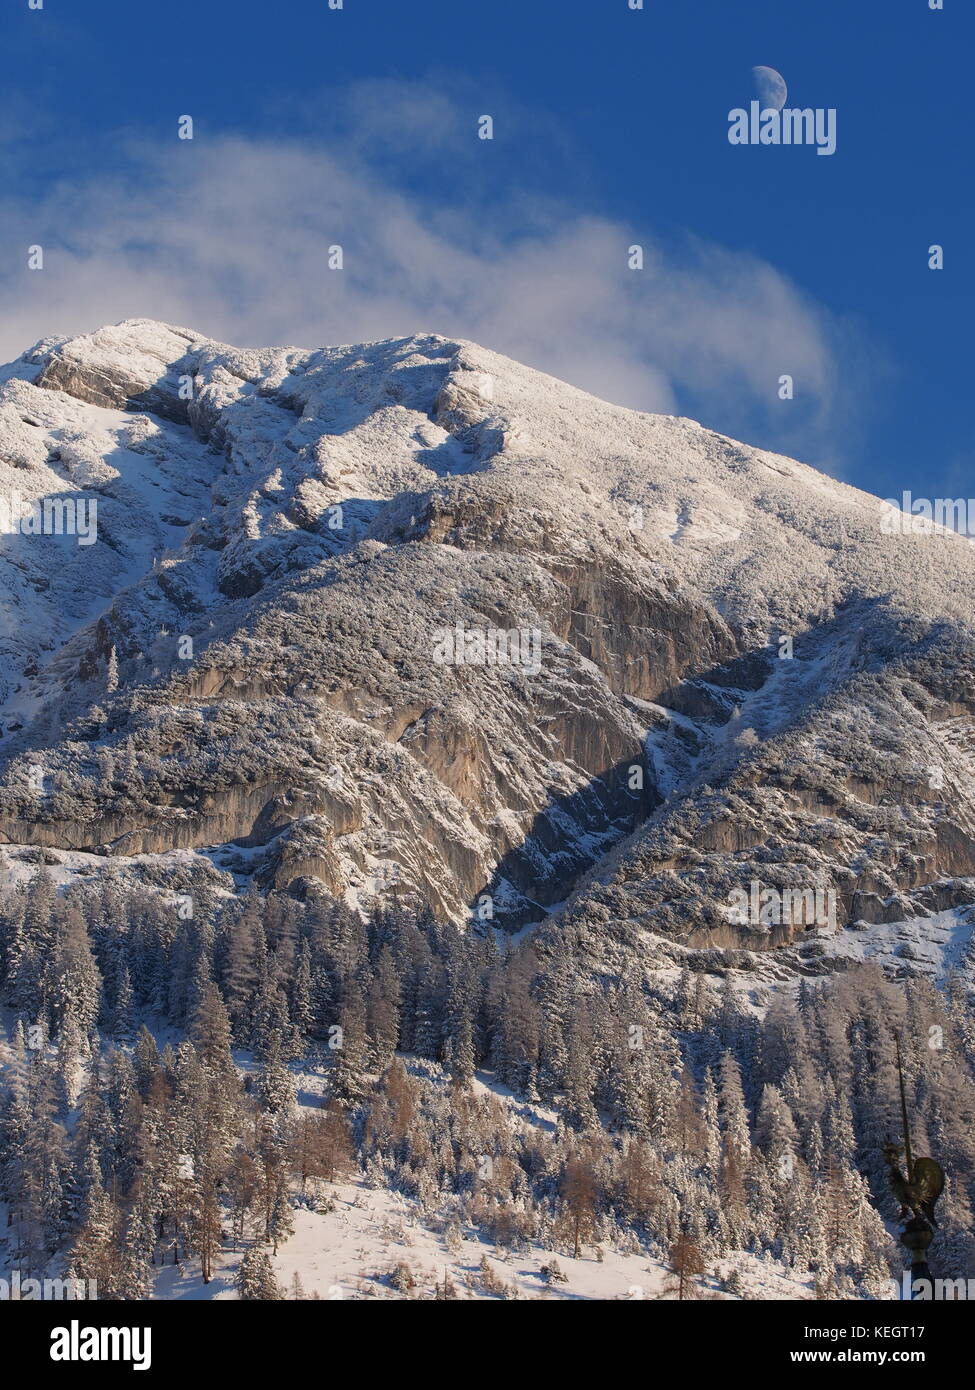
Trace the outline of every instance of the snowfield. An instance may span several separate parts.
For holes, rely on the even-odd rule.
[[[319,1199],[326,1211],[297,1206],[294,1231],[273,1256],[274,1271],[287,1296],[294,1297],[298,1277],[301,1298],[344,1299],[434,1299],[442,1296],[445,1274],[452,1299],[654,1300],[675,1298],[675,1279],[663,1265],[640,1254],[602,1248],[578,1258],[533,1247],[515,1252],[497,1247],[471,1231],[450,1229],[449,1212],[433,1219],[403,1195],[355,1181],[327,1185]],[[812,1297],[812,1282],[791,1276],[782,1268],[742,1252],[716,1263],[712,1276],[701,1281],[695,1297],[792,1300]],[[224,1251],[213,1279],[205,1285],[193,1260],[158,1270],[154,1296],[163,1299],[237,1299],[235,1280],[242,1252]],[[521,1103],[487,1073],[478,1073],[474,1086],[503,1097],[521,1118],[552,1127],[556,1112]],[[299,1072],[296,1081],[306,1104],[321,1087],[321,1076]],[[730,1295],[722,1285],[733,1270],[738,1270],[742,1291]],[[555,1263],[565,1279],[551,1281],[544,1272]],[[497,1286],[484,1287],[484,1260]]]

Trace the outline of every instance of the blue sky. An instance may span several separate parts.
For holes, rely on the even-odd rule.
[[[2,154],[0,304],[4,357],[49,332],[72,332],[127,316],[165,317],[230,341],[319,343],[431,330],[472,337],[626,404],[683,412],[729,434],[791,453],[882,495],[968,495],[972,488],[973,125],[969,70],[975,21],[963,0],[932,12],[924,0],[650,0],[636,13],[622,0],[348,0],[335,12],[322,0],[215,0],[183,8],[165,0],[45,0],[42,12],[7,0],[0,23]],[[809,148],[736,148],[727,143],[728,111],[753,99],[752,65],[775,66],[789,85],[789,105],[837,108],[838,150],[828,158]],[[319,271],[329,243],[345,247],[344,279]],[[45,245],[44,275],[25,271],[25,244]],[[647,247],[647,271],[626,270],[626,246]],[[494,116],[495,140],[476,140],[476,117]],[[796,400],[778,400],[778,376],[795,375]],[[193,115],[194,141],[176,141],[177,117]],[[945,246],[945,270],[927,269],[930,244]]]

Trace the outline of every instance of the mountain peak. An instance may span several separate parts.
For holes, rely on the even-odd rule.
[[[817,872],[836,876],[845,910],[862,917],[904,909],[898,895],[968,871],[975,807],[948,811],[923,789],[927,764],[948,768],[968,710],[969,642],[962,622],[975,600],[971,545],[955,535],[887,535],[879,501],[797,463],[677,419],[621,409],[475,344],[425,334],[348,347],[237,349],[167,324],[134,319],[74,338],[44,341],[9,369],[0,391],[0,467],[5,485],[36,506],[54,494],[97,506],[97,536],[6,535],[0,561],[13,619],[3,636],[0,835],[11,843],[124,862],[226,862],[265,885],[318,882],[357,901],[401,895],[461,920],[486,895],[500,924],[516,927],[575,894],[568,911],[637,912],[629,884],[652,882],[710,842],[715,859],[685,907],[701,941],[752,940],[722,924],[712,896],[735,882],[734,859],[774,826],[791,857],[836,834],[844,853],[818,852]],[[871,815],[860,807],[860,787],[900,808],[903,862],[851,885],[849,858],[871,862]],[[879,727],[902,765],[896,778],[844,730]],[[672,936],[685,909],[660,908],[656,927]],[[29,779],[39,766],[51,789],[39,802]]]

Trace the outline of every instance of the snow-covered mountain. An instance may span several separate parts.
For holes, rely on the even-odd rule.
[[[471,913],[511,931],[556,909],[559,928],[585,927],[589,948],[728,952],[792,946],[809,922],[733,916],[736,889],[754,902],[752,886],[836,896],[818,956],[841,962],[844,938],[877,924],[961,911],[975,899],[975,553],[954,533],[903,534],[877,499],[788,459],[726,439],[689,420],[626,411],[477,346],[429,335],[340,348],[241,350],[141,319],[76,338],[43,341],[0,373],[0,494],[23,505],[55,498],[97,504],[97,535],[0,535],[0,835],[8,877],[42,848],[57,874],[122,872],[150,885],[229,875],[299,892],[313,880],[353,902],[398,897],[461,921]],[[499,632],[512,660],[490,663]]]

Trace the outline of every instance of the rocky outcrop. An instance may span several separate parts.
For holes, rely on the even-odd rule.
[[[701,952],[793,948],[805,923],[733,921],[731,895],[751,885],[832,892],[837,931],[964,898],[975,871],[975,666],[969,625],[975,586],[970,547],[948,536],[888,536],[879,527],[879,502],[790,461],[730,442],[687,421],[622,411],[475,346],[428,336],[347,348],[236,350],[175,328],[138,321],[30,350],[0,388],[0,454],[28,496],[89,483],[99,491],[98,542],[60,551],[20,538],[0,554],[9,600],[0,724],[0,840],[124,861],[233,847],[232,862],[262,885],[303,891],[316,882],[353,901],[400,896],[461,920],[486,902],[496,924],[513,929],[557,909],[560,924],[601,923]]]

